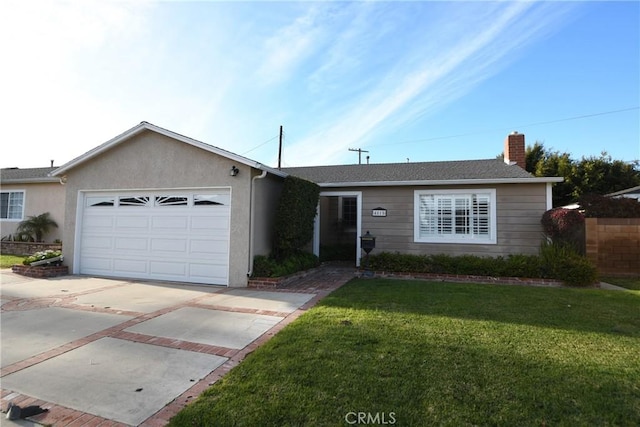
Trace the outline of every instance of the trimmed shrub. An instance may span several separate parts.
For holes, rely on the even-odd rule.
[[[270,257],[261,255],[254,257],[254,263],[252,277],[281,277],[318,266],[319,262],[318,257],[313,254],[306,252],[298,252],[280,260]]]
[[[559,243],[551,243],[543,242],[540,249],[540,256],[543,277],[562,280],[566,284],[573,286],[586,286],[597,282],[598,276],[597,270],[586,257],[579,255],[571,245]]]
[[[504,257],[480,257],[469,255],[455,256],[443,254],[423,255],[415,255],[383,252],[370,256],[369,266],[372,270],[392,272],[474,275],[496,277],[512,277],[558,279],[571,286],[584,286],[594,284],[597,280],[597,271],[586,258],[578,254],[569,245],[551,244],[545,244],[541,247],[539,255],[531,255],[517,254]]]
[[[289,175],[285,180],[276,216],[274,228],[274,243],[272,255],[275,259],[282,260],[298,252],[313,238],[314,224],[320,189],[317,184]]]

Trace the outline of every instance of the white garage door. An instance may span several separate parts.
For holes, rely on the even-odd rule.
[[[230,222],[230,205],[231,197],[229,189],[206,190],[172,190],[100,193],[86,193],[84,199],[80,235],[79,270],[80,274],[228,285]]]

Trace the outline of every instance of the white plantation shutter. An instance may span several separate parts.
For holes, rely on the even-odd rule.
[[[415,199],[416,209],[415,240],[429,242],[468,241],[472,243],[495,243],[495,190],[485,190],[473,193],[457,190],[444,190],[422,191],[417,190]]]

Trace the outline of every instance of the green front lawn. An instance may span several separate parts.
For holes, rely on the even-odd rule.
[[[22,264],[23,260],[27,257],[20,256],[10,255],[1,254],[3,255],[0,255],[0,268],[9,268],[15,264]]]
[[[405,426],[446,425],[560,426],[595,425],[637,426],[640,415],[640,292],[442,283],[377,279],[352,281],[323,300],[265,344],[171,420],[171,426],[347,426],[358,420]]]

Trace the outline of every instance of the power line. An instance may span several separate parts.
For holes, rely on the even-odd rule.
[[[528,127],[560,122],[569,121],[604,115],[612,114],[640,109],[640,107],[634,107],[609,111],[583,115],[547,121],[531,123],[522,125],[514,126],[507,128],[497,128],[484,130],[480,130],[461,134],[435,137],[412,140],[390,143],[371,145],[368,147],[375,147],[406,144],[430,141],[456,138],[476,135],[484,133],[517,129]]]
[[[270,142],[279,138],[279,136],[276,136],[269,139],[247,151],[241,154],[243,156],[261,147]]]

